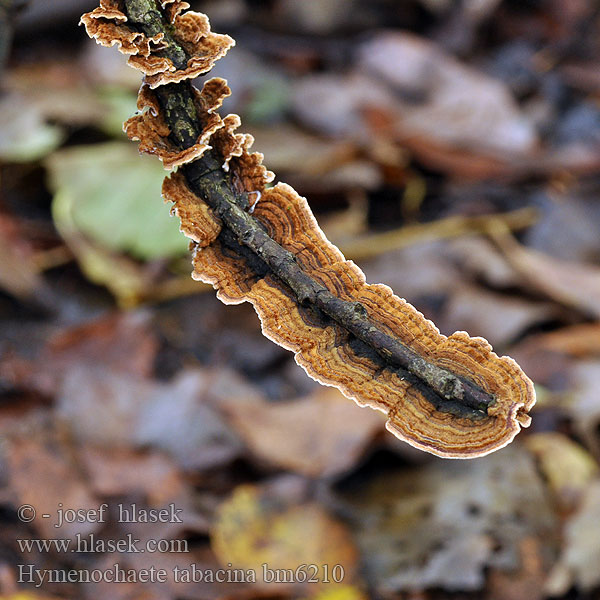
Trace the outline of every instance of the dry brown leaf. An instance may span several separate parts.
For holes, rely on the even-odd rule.
[[[539,251],[559,259],[576,262],[593,262],[600,254],[600,240],[598,233],[600,226],[600,205],[595,201],[598,190],[593,184],[589,187],[581,183],[579,179],[566,169],[554,175],[548,183],[548,191],[544,194],[534,194],[533,199],[539,209],[537,222],[529,228],[523,237],[523,242],[528,248]]]
[[[230,423],[257,457],[267,462],[310,477],[326,477],[342,473],[355,466],[370,440],[384,429],[384,420],[380,414],[362,409],[348,402],[337,389],[325,387],[317,390],[312,396],[282,403],[248,401],[244,398],[225,399],[223,403]]]
[[[157,452],[145,453],[123,448],[102,448],[85,445],[81,450],[81,456],[89,481],[90,486],[98,496],[113,497],[131,495],[135,496],[142,495],[146,498],[149,506],[162,506],[172,502],[178,502],[187,490],[180,470],[165,456]]]
[[[555,352],[581,358],[596,356],[600,354],[600,323],[594,322],[564,327],[558,330],[536,336],[531,341],[540,350]]]
[[[466,271],[474,277],[483,280],[495,288],[517,287],[521,282],[521,278],[498,248],[486,237],[474,235],[475,236],[464,236],[451,241],[448,245],[446,253],[460,264],[461,271]]]
[[[449,298],[440,325],[445,327],[448,331],[463,330],[469,331],[473,335],[479,335],[486,338],[495,346],[503,347],[518,338],[520,334],[535,325],[551,319],[556,313],[556,307],[549,303],[536,302],[513,296],[503,295],[470,285],[465,284],[456,286]]]
[[[536,134],[532,125],[520,111],[515,101],[503,83],[462,64],[427,40],[406,32],[382,33],[360,48],[360,65],[370,75],[383,80],[393,89],[420,99],[415,102],[403,102],[398,99],[397,120],[397,130],[405,135],[424,136],[459,149],[466,149],[503,155],[528,154],[536,144]]]
[[[569,386],[569,378],[573,360],[564,353],[545,349],[538,345],[538,336],[527,337],[521,342],[510,347],[510,354],[526,370],[537,385],[545,386],[550,390],[563,394]]]
[[[0,215],[0,288],[18,298],[30,298],[42,283],[34,257],[33,250],[20,233],[17,223],[6,215]]]
[[[413,139],[429,140],[431,144],[459,152],[470,151],[479,154],[488,154],[488,162],[494,155],[509,158],[517,154],[526,155],[532,151],[537,141],[533,127],[519,110],[508,90],[502,83],[458,62],[427,40],[406,32],[382,33],[360,47],[359,68],[349,77],[333,77],[328,75],[306,78],[296,89],[294,104],[299,116],[320,130],[333,134],[354,134],[362,128],[355,123],[366,109],[376,109],[392,125],[388,133],[409,143]],[[320,106],[318,111],[313,110],[313,106]]]
[[[143,519],[136,519],[115,523],[118,514],[115,503],[108,503],[108,521],[119,530],[118,538],[125,538],[130,535],[144,544],[151,539],[172,540],[184,539],[186,533],[208,534],[209,520],[196,509],[197,500],[183,474],[174,462],[158,452],[144,453],[128,449],[91,447],[87,444],[80,449],[80,454],[90,487],[95,493],[104,498],[119,498],[119,510],[124,509],[132,516],[138,508],[166,509],[171,515],[171,510],[175,510],[175,518],[164,521],[146,523]],[[152,559],[157,555],[152,552]]]
[[[387,281],[390,286],[397,289],[402,289],[403,297],[413,303],[432,319],[438,315],[427,312],[416,302],[421,298],[434,295],[450,295],[459,281],[464,281],[461,272],[453,262],[448,259],[448,242],[435,240],[418,242],[399,250],[393,250],[374,257],[361,265],[369,279]]]
[[[142,311],[123,313],[114,313],[73,326],[66,327],[51,334],[33,360],[17,356],[4,356],[0,363],[0,376],[4,382],[18,389],[33,390],[49,397],[55,396],[68,373],[82,365],[90,366],[142,378],[147,377],[151,373],[157,349],[157,341],[149,327],[149,313]]]
[[[319,178],[329,173],[333,169],[356,158],[359,149],[355,145],[347,141],[329,140],[307,132],[299,127],[288,124],[283,124],[275,128],[273,127],[249,128],[249,132],[254,136],[256,148],[269,157],[269,165],[275,171],[292,171],[294,176],[303,175]]]
[[[101,122],[110,110],[109,106],[101,100],[100,95],[85,79],[85,75],[76,60],[63,60],[48,60],[20,66],[10,71],[7,77],[7,84],[10,89],[22,95],[23,101],[31,104],[44,119],[80,126]]]
[[[56,333],[49,339],[40,362],[43,365],[50,362],[53,370],[58,370],[63,373],[75,363],[101,364],[108,369],[148,378],[152,371],[159,342],[150,330],[150,314],[145,311],[130,312],[116,312],[85,323],[64,329]]]
[[[520,244],[510,235],[503,233],[499,231],[491,231],[491,234],[512,265],[525,279],[531,287],[545,294],[556,301],[576,308],[587,314],[600,318],[600,267],[590,264],[571,262],[561,260],[528,248]]]
[[[15,496],[17,506],[27,504],[33,506],[37,514],[32,524],[42,537],[49,538],[73,538],[78,533],[85,536],[98,530],[102,525],[91,521],[70,523],[66,522],[59,528],[54,528],[57,521],[57,511],[61,506],[65,508],[98,509],[100,502],[80,476],[71,459],[69,449],[53,440],[28,439],[20,437],[11,440],[7,443],[5,451],[9,485]],[[42,514],[49,514],[52,518],[44,518]]]

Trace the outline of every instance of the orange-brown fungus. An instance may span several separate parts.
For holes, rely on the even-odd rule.
[[[162,188],[162,194],[165,200],[173,203],[173,213],[181,220],[181,231],[198,247],[204,247],[214,243],[221,230],[221,224],[214,216],[206,204],[197,202],[197,198],[189,189],[182,174],[175,173],[165,178]]]
[[[206,83],[202,92],[195,90],[196,109],[205,119],[206,125],[202,133],[197,139],[195,144],[182,150],[169,138],[171,131],[162,114],[159,103],[153,91],[148,86],[143,86],[139,93],[137,105],[140,113],[130,118],[124,125],[124,130],[130,139],[139,142],[139,148],[141,152],[157,155],[166,169],[172,169],[200,157],[207,149],[211,148],[210,141],[214,133],[225,124],[220,116],[212,111],[219,107],[224,99],[230,92],[224,80],[215,78]]]
[[[132,28],[127,25],[127,17],[123,11],[123,0],[100,0],[100,6],[89,13],[83,15],[80,22],[84,25],[89,36],[95,39],[98,43],[108,47],[117,45],[121,53],[128,55],[140,55],[147,58],[153,51],[163,48],[161,41],[164,36],[160,34],[149,38],[143,33]]]
[[[165,37],[162,33],[149,37],[135,28],[129,25],[124,6],[124,0],[100,0],[100,6],[93,11],[82,16],[81,21],[90,37],[95,38],[97,42],[105,46],[117,45],[122,53],[130,55],[128,61],[129,65],[143,72],[146,77],[146,83],[152,88],[167,84],[195,78],[210,71],[218,59],[225,55],[227,51],[236,42],[228,36],[211,32],[208,18],[202,14],[191,11],[183,12],[189,7],[189,3],[178,0],[160,0],[161,6],[165,11],[168,19],[174,30],[173,39],[187,58],[185,64],[177,65],[160,51],[165,48]]]
[[[139,141],[141,151],[159,156],[166,168],[183,167],[164,181],[163,194],[181,221],[181,231],[192,240],[194,278],[211,283],[224,303],[252,302],[260,318],[264,335],[295,353],[297,362],[317,381],[337,387],[361,406],[369,406],[387,414],[387,429],[413,446],[442,457],[470,458],[484,455],[508,444],[531,421],[528,412],[536,401],[532,383],[512,359],[495,355],[487,341],[459,331],[448,338],[410,304],[393,294],[388,286],[367,284],[361,270],[324,237],[305,199],[284,183],[267,189],[273,175],[262,164],[262,154],[249,152],[253,140],[251,135],[235,133],[241,122],[237,114],[221,118],[216,111],[230,91],[223,79],[211,79],[190,97],[201,127],[194,134],[195,143],[183,148],[175,140],[154,87],[182,78],[168,67],[153,68],[163,59],[155,56],[163,42],[160,36],[149,39],[128,28],[121,0],[102,0],[100,8],[81,18],[92,37],[107,45],[117,42],[123,52],[133,54],[129,61],[146,73],[146,85],[141,88],[138,106],[140,112],[124,125],[129,138]],[[236,206],[235,210],[269,237],[293,258],[293,267],[323,291],[319,292],[356,306],[370,328],[404,346],[428,365],[451,373],[462,382],[466,382],[490,400],[485,410],[473,409],[431,391],[424,376],[420,380],[388,359],[386,352],[368,345],[365,339],[352,333],[350,325],[308,302],[302,302],[269,261],[235,230],[225,211],[213,211],[190,183],[190,170],[210,153],[218,157],[217,170],[226,173],[235,197],[255,191],[260,200],[249,210],[248,204]],[[186,4],[177,0],[160,0],[163,13],[174,26],[176,38],[189,55],[188,68],[206,72],[232,43],[229,37],[211,34],[206,16],[184,11]]]
[[[317,224],[306,201],[287,185],[280,184],[264,192],[253,216],[265,225],[272,238],[293,253],[303,269],[338,297],[363,304],[372,320],[388,333],[397,337],[431,363],[441,366],[475,383],[497,399],[485,415],[478,417],[457,415],[439,410],[393,368],[387,367],[382,359],[359,343],[340,325],[323,319],[309,309],[301,307],[280,282],[270,275],[259,277],[217,240],[206,248],[197,246],[194,253],[194,278],[213,284],[222,302],[235,304],[250,300],[260,317],[264,334],[275,342],[296,353],[296,361],[315,379],[326,385],[334,385],[360,405],[374,408],[388,414],[387,428],[399,438],[418,448],[443,457],[466,458],[484,455],[508,444],[530,420],[527,412],[535,402],[533,385],[511,358],[496,356],[486,340],[458,332],[449,337],[442,336],[435,326],[411,305],[395,295],[387,285],[367,285],[363,272],[351,261],[346,261],[340,251],[327,240]]]

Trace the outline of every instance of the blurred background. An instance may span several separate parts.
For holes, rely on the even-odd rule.
[[[506,449],[473,461],[444,461],[410,448],[385,431],[383,417],[310,380],[287,352],[265,339],[251,306],[222,306],[208,286],[191,281],[187,243],[160,197],[162,166],[125,139],[120,124],[134,112],[140,77],[115,50],[96,46],[77,25],[80,14],[97,6],[95,0],[0,0],[0,594],[4,598],[214,599],[317,598],[322,600],[486,598],[495,599],[593,598],[600,588],[600,2],[589,0],[190,0],[192,8],[209,14],[214,31],[230,34],[238,43],[211,73],[228,79],[233,92],[221,112],[238,112],[270,169],[307,198],[329,238],[364,270],[370,282],[385,282],[449,334],[457,329],[488,338],[498,354],[512,355],[535,382],[538,399],[531,427]],[[23,577],[21,564],[48,570],[104,570],[116,565],[137,571],[152,566],[169,572],[167,583],[43,583]],[[77,534],[103,541],[125,539],[183,541],[188,553],[167,544],[161,552],[70,552],[22,545],[22,539],[77,539]],[[119,507],[178,508],[182,523],[119,523]],[[317,565],[319,583],[261,582],[264,562],[272,570]],[[260,583],[193,581],[192,570],[205,574],[234,568],[254,571]],[[63,509],[108,507],[104,521],[55,524],[60,502]],[[27,503],[38,515],[29,523],[17,509]],[[192,580],[175,582],[174,568],[185,570]]]

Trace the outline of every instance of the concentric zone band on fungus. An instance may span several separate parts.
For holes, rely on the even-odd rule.
[[[216,112],[230,91],[225,81],[216,77],[205,82],[201,92],[191,86],[188,80],[207,73],[234,43],[229,36],[212,33],[206,16],[187,10],[190,5],[180,0],[100,0],[100,6],[81,18],[89,35],[105,46],[117,45],[122,53],[129,55],[129,64],[146,75],[138,100],[139,113],[124,123],[127,136],[139,142],[140,151],[157,155],[167,169],[180,168],[165,179],[162,193],[180,219],[182,232],[192,240],[194,278],[211,283],[224,303],[251,302],[260,318],[264,335],[295,353],[296,360],[316,381],[337,387],[361,406],[369,406],[387,414],[387,429],[416,448],[444,457],[469,458],[485,455],[508,444],[531,421],[528,412],[536,401],[532,383],[512,359],[495,355],[487,341],[459,331],[449,337],[440,334],[434,324],[384,285],[368,285],[361,270],[324,237],[305,199],[284,183],[267,187],[275,176],[262,165],[263,155],[250,152],[253,136],[235,133],[241,122],[237,115],[222,117]],[[248,195],[261,198],[250,208]]]

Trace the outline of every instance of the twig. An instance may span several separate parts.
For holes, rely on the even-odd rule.
[[[338,245],[345,255],[354,260],[361,260],[374,257],[386,252],[400,249],[419,242],[444,239],[473,234],[485,234],[489,232],[491,223],[504,223],[510,232],[529,227],[536,223],[539,218],[538,211],[531,207],[527,207],[506,213],[499,213],[477,216],[453,216],[431,222],[406,225],[398,229],[381,233],[375,233],[345,242]]]

